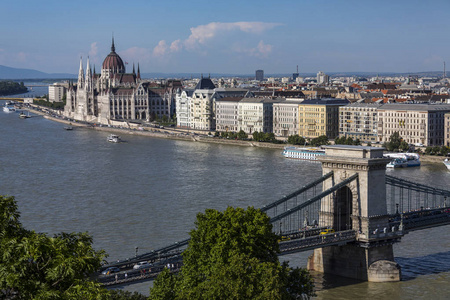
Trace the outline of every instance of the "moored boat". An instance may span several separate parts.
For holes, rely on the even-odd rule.
[[[6,105],[3,107],[3,111],[6,112],[15,112],[16,110],[16,108],[14,106]]]
[[[387,153],[383,155],[385,157],[393,159],[386,166],[386,167],[391,168],[396,168],[413,167],[417,167],[421,165],[420,158],[419,154],[415,153]]]
[[[285,147],[282,153],[286,158],[298,159],[305,160],[317,160],[317,157],[320,156],[325,155],[325,150],[318,148],[307,148],[289,147]]]
[[[110,134],[107,139],[108,142],[118,143],[122,141],[119,136],[114,134]]]
[[[23,119],[29,118],[32,117],[28,114],[30,113],[26,114],[22,112],[19,114],[19,117]]]
[[[447,157],[443,162],[447,168],[449,171],[450,169],[450,161]]]

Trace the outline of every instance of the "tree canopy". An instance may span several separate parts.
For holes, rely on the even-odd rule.
[[[196,226],[190,233],[191,239],[187,248],[183,254],[183,266],[179,274],[172,274],[167,270],[159,275],[155,281],[154,286],[150,291],[150,299],[296,299],[300,294],[313,295],[313,285],[308,272],[303,269],[290,269],[286,263],[280,264],[277,254],[279,250],[278,243],[279,236],[272,232],[269,216],[250,206],[247,210],[229,207],[224,212],[211,209],[197,215]]]
[[[44,234],[24,229],[19,220],[20,214],[14,197],[0,196],[0,299],[110,299],[110,292],[89,277],[100,268],[105,254],[104,250],[97,251],[92,248],[92,237],[85,233],[62,233],[49,237]]]

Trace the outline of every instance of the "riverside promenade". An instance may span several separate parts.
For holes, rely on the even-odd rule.
[[[138,128],[125,128],[125,127],[90,124],[82,122],[76,122],[65,119],[57,114],[60,113],[49,108],[42,108],[33,104],[33,106],[24,108],[23,109],[42,116],[47,119],[68,125],[70,125],[74,128],[79,128],[102,131],[118,134],[136,135],[178,140],[223,144],[250,147],[258,147],[278,149],[282,149],[290,145],[286,144],[277,144],[262,142],[248,141],[228,139],[208,136],[206,132],[168,127],[163,129],[147,126],[142,126],[140,131]],[[439,156],[427,155],[421,154],[420,158],[421,162],[432,163],[442,163],[445,157]],[[381,146],[381,144],[373,145],[374,146]]]

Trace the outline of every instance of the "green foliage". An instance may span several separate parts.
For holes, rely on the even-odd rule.
[[[288,144],[297,145],[305,145],[306,143],[306,142],[305,138],[296,134],[297,135],[292,135],[288,137],[288,141],[287,139]]]
[[[109,293],[108,300],[145,300],[148,298],[147,297],[137,292],[132,292],[121,290],[110,290]]]
[[[323,135],[316,138],[313,138],[310,142],[311,145],[317,147],[323,145],[328,145],[329,143],[328,139],[326,135]]]
[[[259,132],[255,131],[252,136],[253,136],[253,140],[260,142],[276,142],[276,139],[274,133],[269,133]]]
[[[334,141],[337,146],[337,144],[348,145],[361,145],[361,141],[359,139],[353,140],[353,138],[351,137],[347,137],[343,136],[335,139],[335,141]]]
[[[89,276],[98,270],[105,255],[104,251],[95,251],[92,246],[92,238],[86,233],[62,233],[49,237],[44,234],[24,229],[18,220],[20,215],[17,209],[17,205],[13,197],[0,196],[0,299],[14,297],[22,299],[107,299],[108,291],[98,283],[88,280]]]
[[[57,109],[61,110],[64,109],[65,103],[66,102],[51,102],[45,99],[46,98],[40,98],[42,99],[34,100],[33,99],[33,103],[40,106],[48,107],[53,109]]]
[[[405,151],[409,150],[409,146],[410,147],[408,143],[406,141],[402,140],[400,143],[399,148],[400,151]]]
[[[29,90],[24,86],[23,82],[19,83],[12,81],[8,80],[6,81],[0,81],[0,96],[12,95],[17,94],[25,93]]]
[[[238,139],[243,140],[248,139],[248,137],[247,133],[243,132],[245,131],[241,129],[238,133],[237,135]]]
[[[308,272],[304,270],[291,270],[286,264],[280,265],[277,254],[279,250],[278,245],[278,236],[273,232],[269,217],[257,209],[250,207],[246,210],[239,208],[228,207],[225,212],[209,209],[197,215],[196,228],[190,232],[191,239],[187,248],[183,254],[183,266],[181,272],[176,275],[170,274],[168,270],[159,275],[150,292],[150,299],[297,299],[300,294],[313,295],[313,284]]]
[[[399,132],[395,132],[390,136],[389,141],[384,144],[386,149],[389,151],[399,151],[401,143],[403,139],[402,138],[399,134]]]

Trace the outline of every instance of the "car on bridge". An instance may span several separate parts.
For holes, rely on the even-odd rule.
[[[321,234],[319,235],[324,235],[332,233],[336,232],[335,231],[334,229],[325,229],[319,233]]]
[[[111,274],[120,272],[120,269],[117,267],[109,267],[103,271],[102,274],[103,275],[109,275]]]
[[[149,268],[153,266],[152,264],[147,262],[148,261],[143,261],[141,262],[140,262],[133,266],[133,269],[136,270],[142,269]]]

